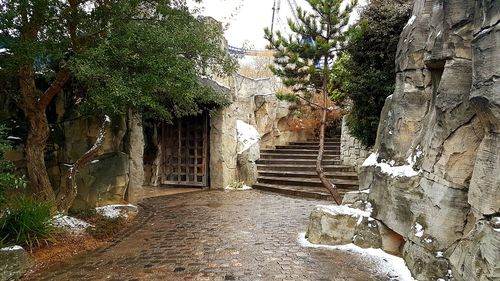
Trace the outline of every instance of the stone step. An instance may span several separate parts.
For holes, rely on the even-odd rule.
[[[290,142],[289,145],[312,145],[319,146],[319,141],[317,142],[311,141],[308,141],[304,142]],[[326,144],[324,145],[329,145],[340,146],[341,144],[341,142],[339,141],[329,141],[324,143]]]
[[[274,192],[282,194],[301,197],[308,198],[320,199],[325,200],[333,200],[333,199],[327,190],[323,188],[314,188],[308,187],[290,186],[269,184],[257,182],[253,186],[254,189],[260,190]],[[350,189],[343,189],[339,188],[337,189],[341,196],[350,191],[353,191]]]
[[[316,164],[299,164],[257,164],[258,171],[263,170],[287,171],[292,172],[296,171],[309,172],[316,172]],[[345,165],[323,165],[324,172],[353,172],[355,171],[354,167]]]
[[[282,185],[299,186],[303,186],[322,187],[322,184],[319,178],[295,178],[273,177],[265,177],[259,175],[256,182],[264,183]],[[332,178],[334,179],[330,179],[332,183],[336,185],[339,188],[344,188],[348,189],[350,188],[354,189],[358,189],[358,183],[357,179],[338,179]]]
[[[309,165],[315,165],[317,160],[313,159],[260,159],[255,162],[258,164],[279,164],[277,165],[284,164],[288,164]],[[341,161],[339,160],[325,159],[321,162],[325,165],[340,165]]]
[[[325,138],[324,141],[326,142],[330,142],[339,141],[342,139],[339,137],[334,137],[330,138]],[[309,138],[305,141],[310,142],[318,142],[319,144],[319,138]]]
[[[276,149],[307,149],[316,150],[316,152],[319,148],[319,145],[285,145],[281,146],[276,146]],[[338,150],[340,149],[340,145],[325,145],[324,148],[324,150]]]
[[[265,149],[261,150],[261,153],[275,153],[294,154],[313,154],[317,155],[318,154],[318,150],[317,148],[315,149]],[[324,155],[340,155],[340,150],[338,149],[336,150],[326,150],[324,151]]]
[[[317,154],[297,154],[277,153],[271,153],[265,152],[267,153],[261,153],[260,155],[260,159],[315,159],[317,158]],[[340,160],[340,155],[324,155],[323,159]]]
[[[290,171],[268,170],[258,170],[259,176],[266,177],[275,177],[298,178],[318,178],[317,173],[312,171],[308,172],[302,171]],[[339,172],[325,172],[325,175],[330,179],[346,179],[357,180],[357,172],[345,172],[341,171]]]

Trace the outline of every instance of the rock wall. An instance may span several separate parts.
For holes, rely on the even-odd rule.
[[[228,87],[223,91],[228,91],[231,96],[232,104],[211,115],[210,126],[210,185],[212,189],[221,189],[235,181],[244,181],[249,186],[256,181],[257,175],[255,162],[260,156],[260,149],[272,147],[294,141],[301,141],[312,135],[312,130],[296,130],[288,124],[289,117],[294,113],[291,109],[293,103],[278,100],[275,95],[271,79],[253,79],[235,73],[229,80]],[[261,138],[259,144],[253,146],[246,152],[238,154],[237,130],[236,125],[237,119],[255,127],[259,133]],[[220,85],[216,86],[221,89]]]
[[[370,148],[368,148],[362,144],[359,140],[354,137],[349,133],[349,129],[346,123],[346,116],[342,116],[341,133],[341,145],[340,149],[342,164],[355,167],[358,169],[371,152]]]
[[[135,202],[140,201],[143,177],[142,156],[144,145],[142,134],[142,118],[130,113],[119,117],[112,118],[111,126],[107,127],[105,141],[98,157],[85,167],[81,169],[77,179],[78,193],[72,206],[76,208],[84,208],[124,202],[129,200]],[[56,192],[66,183],[65,178],[67,169],[94,144],[101,122],[99,118],[80,116],[75,112],[71,101],[66,101],[65,96],[62,92],[49,107],[48,112],[51,134],[47,144],[46,163],[50,179]],[[26,134],[26,127],[20,112],[10,116],[16,122],[12,124],[15,149],[7,154],[6,158],[14,162],[19,169],[25,169],[24,142]],[[134,186],[129,189],[131,182]],[[4,114],[9,110],[3,110]]]
[[[403,256],[415,278],[419,280],[452,280],[496,280],[500,279],[500,231],[499,227],[500,203],[500,144],[500,1],[494,0],[471,1],[467,0],[416,0],[411,18],[403,30],[398,49],[396,61],[397,68],[396,87],[394,94],[387,98],[381,117],[374,152],[362,166],[359,173],[361,189],[370,189],[369,198],[374,208],[374,217],[405,238]]]

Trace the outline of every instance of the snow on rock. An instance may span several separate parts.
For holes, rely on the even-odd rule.
[[[407,24],[402,28],[404,29],[410,26],[415,22],[416,18],[416,16],[414,15],[408,20]]]
[[[415,236],[420,238],[421,237],[423,236],[424,232],[423,226],[418,223],[415,223]]]
[[[80,234],[84,233],[87,228],[92,226],[92,225],[86,222],[76,218],[69,216],[59,215],[55,215],[57,216],[53,217],[52,224],[57,228],[59,228],[67,231],[74,234]]]
[[[260,140],[260,135],[255,127],[244,122],[240,120],[236,120],[237,130],[237,137],[238,141],[241,145],[238,154],[240,154],[248,149]]]
[[[318,205],[314,208],[322,210],[323,212],[328,213],[334,215],[349,215],[353,217],[370,217],[371,213],[369,212],[354,208],[351,208],[347,206],[343,205]]]
[[[380,168],[382,173],[384,173],[392,177],[411,177],[419,175],[421,171],[417,171],[412,168],[416,164],[416,159],[422,155],[421,151],[417,150],[417,152],[415,155],[408,157],[406,165],[399,166],[395,166],[395,161],[393,160],[389,161],[385,160],[381,160],[381,162],[378,162],[378,153],[373,153],[363,162],[362,166],[375,166]]]
[[[234,188],[230,185],[229,185],[225,187],[225,190],[239,190],[237,191],[244,190],[248,190],[252,189],[252,187],[245,185],[244,185],[240,188]]]
[[[16,245],[8,247],[0,248],[0,251],[16,251],[24,249],[20,246]]]
[[[110,205],[99,207],[96,208],[96,212],[101,215],[107,218],[111,218],[111,219],[120,217],[127,218],[128,218],[130,214],[134,214],[138,212],[138,210],[137,206],[131,204],[123,205],[117,204],[115,205]]]
[[[389,276],[391,281],[416,281],[412,276],[403,259],[389,254],[380,249],[367,248],[369,249],[361,248],[353,244],[339,245],[322,245],[310,243],[305,237],[305,233],[299,233],[298,240],[300,246],[305,247],[329,250],[334,250],[350,252],[367,262],[367,267],[372,268],[378,273]]]

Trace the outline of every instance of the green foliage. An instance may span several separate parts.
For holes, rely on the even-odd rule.
[[[300,100],[299,99],[294,93],[289,93],[277,91],[275,95],[276,95],[277,99],[284,101],[286,101],[296,103]]]
[[[345,106],[348,95],[346,89],[352,76],[351,75],[349,67],[351,60],[348,52],[341,52],[338,56],[335,63],[332,68],[331,73],[331,78],[328,85],[329,91],[329,96],[331,100],[335,102],[339,106]]]
[[[357,2],[356,0],[350,2],[346,7],[341,8],[343,0],[307,0],[313,10],[311,13],[299,8],[297,10],[297,15],[299,22],[295,23],[291,20],[287,21],[292,33],[288,38],[279,32],[272,34],[269,29],[265,29],[265,37],[269,42],[268,48],[276,51],[274,55],[274,65],[270,68],[274,74],[282,78],[284,85],[292,87],[296,91],[309,92],[314,93],[323,89],[323,84],[328,77],[329,65],[335,57],[336,50],[340,48],[345,39],[344,30],[349,20],[349,16]]]
[[[235,68],[236,63],[223,49],[223,30],[220,24],[212,20],[191,15],[184,1],[163,0],[79,1],[34,0],[30,1],[5,1],[0,4],[0,44],[9,50],[9,55],[0,56],[0,77],[15,76],[23,64],[33,65],[36,77],[48,82],[43,85],[37,84],[39,91],[43,91],[54,81],[55,75],[62,67],[70,67],[73,79],[72,85],[78,88],[70,93],[75,104],[84,105],[80,108],[91,114],[122,114],[129,109],[146,112],[154,116],[168,120],[174,116],[195,115],[203,110],[225,105],[229,100],[201,82],[200,77],[214,77],[227,75]],[[26,34],[26,28],[38,30],[37,34]],[[34,19],[25,23],[25,17]]]
[[[236,181],[232,182],[229,186],[230,188],[234,190],[241,189],[245,186],[245,182],[243,181]]]
[[[347,124],[351,134],[357,138],[365,145],[370,146],[374,144],[380,116],[386,97],[394,92],[395,76],[395,67],[394,62],[400,34],[409,17],[411,5],[408,1],[390,0],[372,0],[362,11],[360,15],[360,21],[349,31],[348,42],[346,49],[332,72],[332,82],[329,86],[332,90],[332,98],[343,102],[347,97],[352,103],[347,120]]]
[[[13,174],[12,172],[15,167],[10,161],[5,160],[4,154],[11,149],[10,143],[7,139],[6,127],[0,124],[0,216],[5,207],[6,193],[10,190],[17,188],[23,187],[25,183],[24,177],[20,177]]]
[[[21,196],[13,199],[7,210],[0,219],[0,237],[2,244],[11,245],[11,244],[32,246],[38,245],[45,240],[50,239],[55,232],[55,229],[51,223],[51,210],[53,206],[51,203],[37,200],[30,197]]]

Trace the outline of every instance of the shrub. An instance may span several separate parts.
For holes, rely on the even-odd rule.
[[[86,209],[77,209],[79,210],[71,209],[69,210],[68,214],[79,219],[83,220],[88,223],[92,225],[92,227],[87,228],[86,232],[92,236],[97,239],[106,239],[111,237],[117,234],[122,230],[124,225],[126,221],[123,217],[111,218],[106,217],[98,213],[95,208],[90,208]]]
[[[0,238],[3,244],[7,244],[26,245],[30,247],[39,246],[41,242],[51,239],[56,230],[51,223],[52,216],[51,215],[52,203],[44,201],[38,201],[30,197],[20,196],[22,197],[15,198],[4,214],[0,219]]]
[[[241,189],[245,186],[245,182],[243,181],[235,181],[230,184],[230,188],[234,190]]]
[[[7,209],[4,205],[6,200],[6,195],[8,191],[17,188],[24,186],[25,182],[24,177],[20,177],[13,174],[14,165],[9,161],[5,160],[4,156],[5,152],[9,151],[11,148],[10,142],[7,139],[6,127],[0,124],[0,217],[3,210]]]
[[[110,218],[105,217],[101,215],[97,214],[97,216],[90,222],[94,226],[87,228],[87,232],[95,238],[98,239],[106,239],[111,237],[117,234],[122,230],[126,220],[122,217]]]

